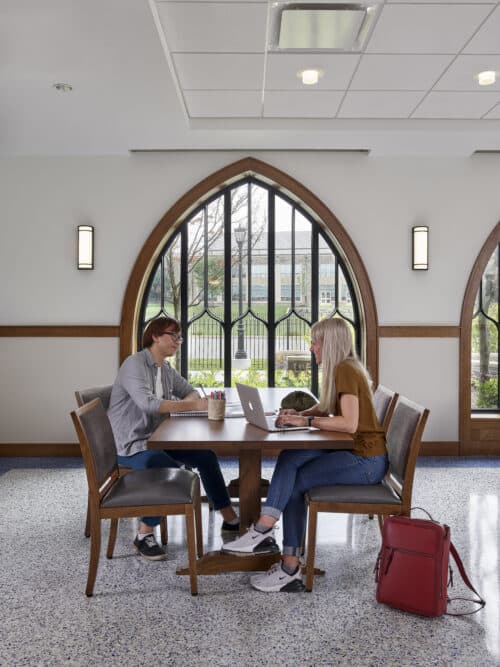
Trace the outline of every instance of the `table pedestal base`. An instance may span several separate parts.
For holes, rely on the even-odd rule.
[[[243,556],[237,556],[219,551],[212,551],[205,554],[196,561],[197,574],[216,574],[232,572],[243,572],[266,571],[276,562],[281,560],[281,553]],[[189,575],[189,568],[178,568],[176,572],[179,575]]]
[[[196,561],[197,574],[212,575],[233,572],[251,572],[266,571],[276,562],[281,560],[281,553],[243,556],[237,556],[219,551],[212,551],[205,554]],[[181,567],[176,570],[176,575],[190,575],[189,568],[185,567]],[[324,575],[325,571],[318,568],[314,568],[314,575]],[[305,567],[302,572],[305,574]]]

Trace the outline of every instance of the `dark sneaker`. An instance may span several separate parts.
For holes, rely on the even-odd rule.
[[[282,570],[281,563],[275,563],[266,574],[252,576],[250,580],[252,587],[263,592],[301,592],[306,589],[302,581],[302,575],[300,566],[298,567],[296,573],[291,575]]]
[[[274,539],[274,529],[271,529],[265,533],[261,533],[255,529],[253,524],[244,535],[233,541],[225,543],[222,547],[222,551],[233,554],[245,556],[246,555],[269,553],[279,553],[279,548]]]
[[[151,560],[162,560],[166,559],[166,553],[158,544],[153,534],[149,534],[140,541],[137,536],[134,541],[134,545],[139,554],[146,559]]]
[[[234,535],[239,534],[240,528],[240,524],[239,522],[235,524],[231,524],[225,521],[223,521],[221,528],[221,534],[230,534]]]

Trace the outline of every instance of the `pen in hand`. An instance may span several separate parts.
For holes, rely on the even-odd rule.
[[[200,384],[199,386],[202,392],[203,396],[203,397],[208,398],[203,386]]]

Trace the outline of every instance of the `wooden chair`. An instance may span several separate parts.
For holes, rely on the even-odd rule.
[[[373,399],[376,416],[380,424],[384,429],[386,433],[390,423],[399,395],[399,394],[382,385],[378,385],[373,395]]]
[[[345,485],[323,486],[311,489],[306,495],[309,511],[309,520],[307,542],[306,575],[306,590],[312,591],[313,581],[318,512],[365,514],[378,514],[380,530],[383,524],[383,517],[390,515],[410,515],[412,492],[415,467],[423,431],[429,414],[428,410],[400,396],[394,410],[387,434],[387,445],[389,460],[388,474],[381,483],[374,485]]]
[[[99,397],[106,412],[109,407],[112,389],[112,385],[104,385],[75,391],[75,396],[78,407],[81,407],[85,404]],[[160,523],[161,543],[166,546],[168,540],[168,536],[166,520],[163,516]],[[84,533],[86,538],[90,538],[90,495],[88,499],[87,512]],[[121,477],[135,469],[123,466],[119,466],[119,471]]]
[[[88,576],[85,594],[92,597],[99,561],[101,537],[101,520],[111,519],[108,545],[106,555],[112,559],[116,538],[119,518],[126,517],[146,516],[185,515],[191,595],[197,595],[196,555],[202,556],[202,533],[199,477],[194,472],[175,468],[164,468],[135,471],[131,475],[120,476],[117,461],[115,443],[109,419],[100,399],[96,399],[73,411],[71,415],[79,440],[86,471],[90,500],[90,558]]]
[[[399,394],[389,389],[382,385],[378,385],[373,395],[373,399],[375,411],[379,423],[387,434],[388,429],[399,395]],[[370,514],[368,519],[373,520],[374,515]]]

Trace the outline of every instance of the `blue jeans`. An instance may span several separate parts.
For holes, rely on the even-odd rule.
[[[387,467],[387,459],[385,455],[370,457],[359,456],[350,451],[308,450],[285,450],[280,453],[272,478],[266,502],[261,513],[278,519],[283,512],[283,554],[300,555],[301,547],[304,538],[307,516],[307,509],[305,501],[305,493],[312,488],[325,485],[365,485],[379,483],[384,477]]]
[[[216,510],[229,506],[231,503],[216,454],[210,450],[158,450],[150,449],[128,456],[117,456],[119,466],[126,466],[138,470],[143,470],[151,468],[179,468],[181,464],[197,468],[207,495]],[[144,517],[139,520],[152,527],[159,525],[160,517]]]

